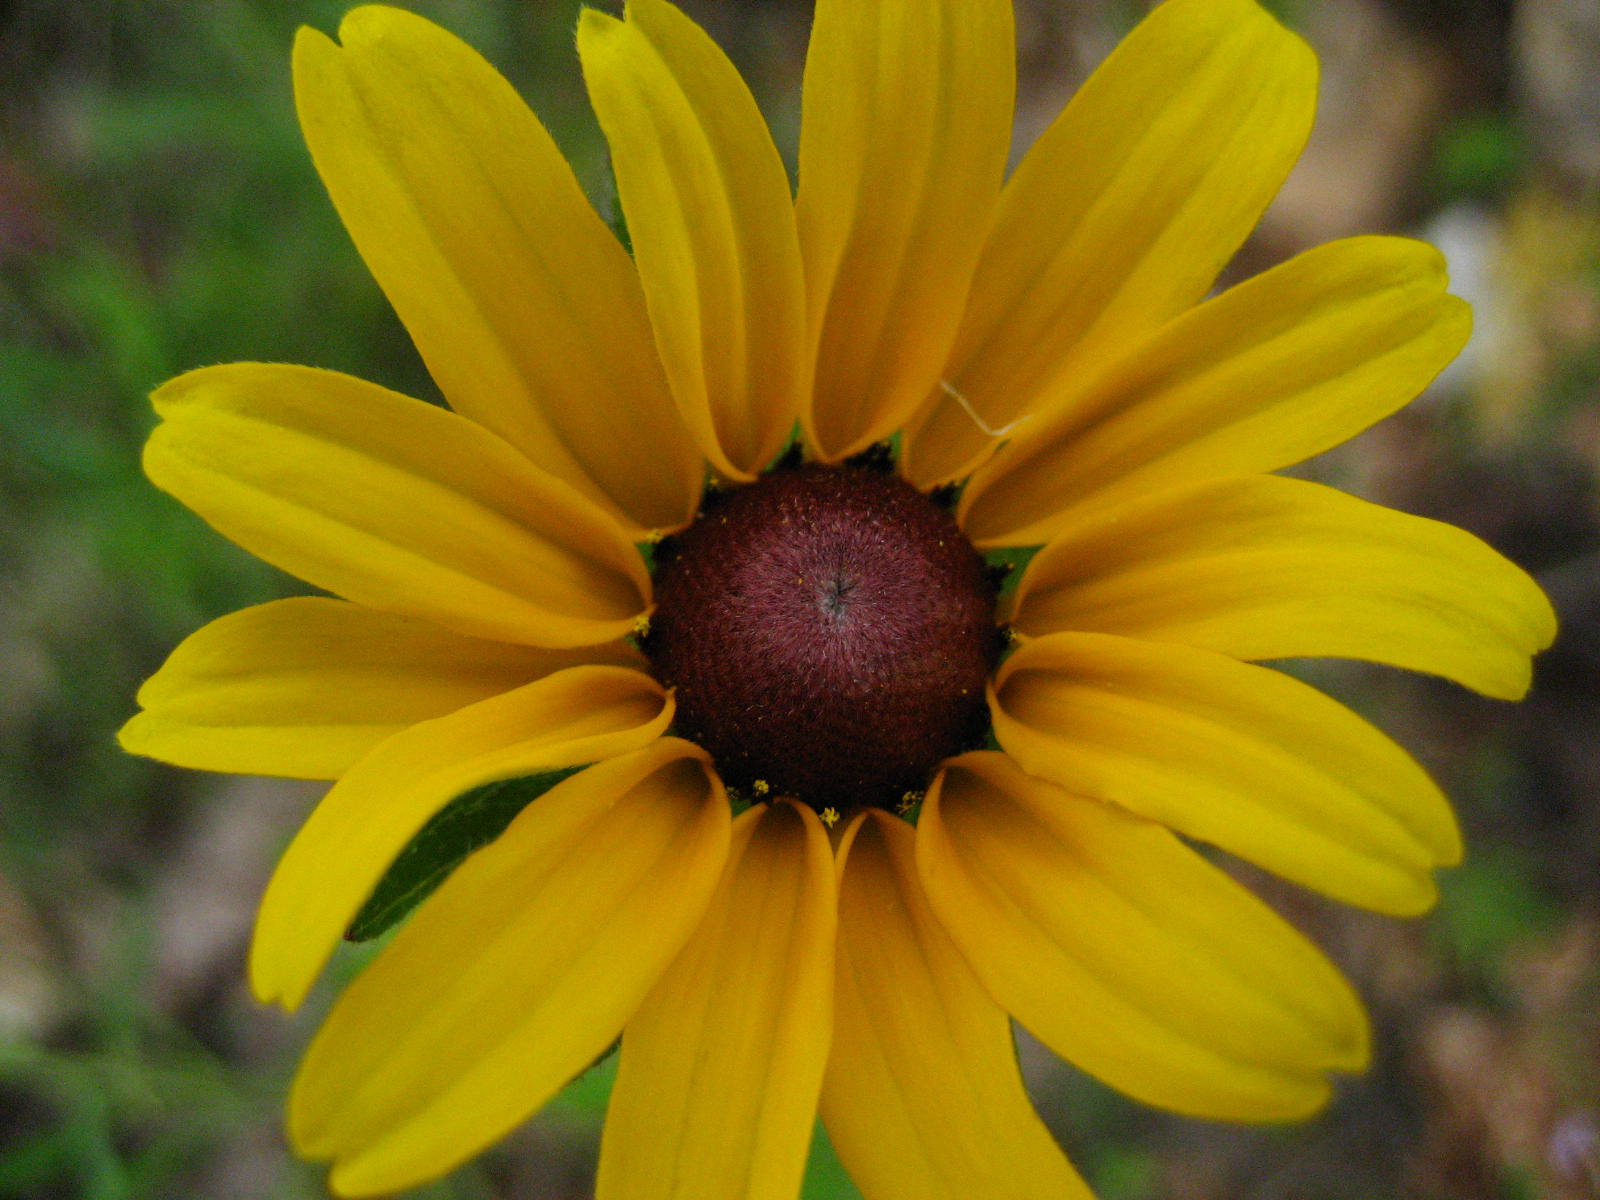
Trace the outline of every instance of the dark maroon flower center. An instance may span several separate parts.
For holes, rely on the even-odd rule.
[[[676,689],[676,729],[709,750],[727,784],[750,797],[793,795],[817,808],[898,807],[926,787],[940,760],[978,744],[989,727],[984,685],[996,659],[995,588],[985,564],[945,510],[894,474],[860,466],[778,468],[755,483],[712,495],[693,524],[658,547],[654,582],[657,605],[644,646],[657,678]]]

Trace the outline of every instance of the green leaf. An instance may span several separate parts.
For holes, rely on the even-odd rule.
[[[559,783],[585,768],[579,766],[488,784],[465,793],[434,815],[402,850],[349,926],[345,938],[355,942],[367,941],[385,933],[430,895],[458,864],[471,853],[495,840],[525,806]]]

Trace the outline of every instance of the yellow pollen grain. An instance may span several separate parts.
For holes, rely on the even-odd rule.
[[[839,820],[841,815],[836,808],[829,806],[822,810],[819,815],[820,819],[828,829],[832,829]]]
[[[895,811],[898,815],[905,816],[919,803],[925,798],[925,792],[915,790],[904,792],[896,805]]]

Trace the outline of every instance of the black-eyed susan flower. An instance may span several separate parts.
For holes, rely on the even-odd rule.
[[[293,58],[300,121],[333,201],[449,402],[448,411],[327,370],[249,363],[197,370],[159,389],[149,476],[246,549],[333,594],[263,604],[200,629],[147,685],[124,745],[184,766],[336,781],[281,860],[261,907],[249,969],[259,997],[295,1007],[393,860],[453,798],[497,779],[565,772],[438,888],[340,998],[308,1052],[289,1101],[291,1139],[350,1196],[394,1191],[447,1170],[507,1132],[622,1035],[598,1177],[602,1199],[793,1197],[817,1112],[865,1195],[880,1198],[1081,1196],[1087,1193],[1025,1100],[1008,1020],[1137,1099],[1205,1117],[1276,1120],[1310,1114],[1369,1052],[1354,993],[1315,948],[1183,840],[1213,844],[1338,899],[1393,914],[1423,911],[1461,846],[1447,803],[1407,754],[1347,709],[1260,661],[1327,654],[1394,664],[1516,698],[1553,630],[1549,606],[1529,578],[1470,535],[1273,472],[1340,442],[1413,398],[1464,343],[1469,317],[1430,247],[1389,236],[1341,240],[1207,298],[1297,155],[1313,119],[1314,57],[1250,0],[1168,0],[1112,55],[1006,179],[1015,54],[1009,0],[819,0],[806,70],[797,200],[749,91],[710,39],[664,0],[630,0],[624,20],[586,11],[577,34],[586,82],[612,151],[632,256],[595,214],[548,135],[500,76],[451,35],[393,8],[357,8],[332,39],[305,30]],[[1042,546],[1003,600],[986,556]]]

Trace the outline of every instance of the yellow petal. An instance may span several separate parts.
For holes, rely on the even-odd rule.
[[[968,307],[944,378],[984,424],[996,430],[1049,407],[1094,367],[1134,344],[1202,298],[1276,192],[1305,143],[1315,108],[1317,69],[1313,52],[1250,0],[1169,0],[1159,6],[1103,63],[1026,156],[1008,182],[973,281]],[[924,487],[966,475],[993,441],[952,395],[946,393],[908,430],[903,470]]]
[[[1446,800],[1420,767],[1398,746],[1342,705],[1287,675],[1208,651],[1090,633],[1050,635],[1024,645],[1003,664],[990,691],[995,733],[1002,747],[1027,771],[1077,794],[1119,806],[1216,845],[1341,900],[1389,912],[1418,913],[1435,900],[1431,869],[1460,859],[1459,835]]]
[[[700,29],[665,0],[629,0],[625,23],[590,8],[582,12],[577,39],[591,98],[611,148],[618,186],[662,361],[686,424],[715,470],[727,477],[749,480],[777,455],[792,429],[804,386],[804,292],[788,177],[756,104],[733,65]]]
[[[797,210],[816,374],[812,408],[801,416],[808,438],[821,457],[836,461],[890,435],[927,399],[938,379],[959,322],[974,265],[997,198],[1008,151],[1014,86],[1015,53],[1011,0],[818,0],[805,70]]]
[[[1551,643],[1556,623],[1549,602],[1531,578],[1480,540],[1452,526],[1392,511],[1312,483],[1270,475],[1206,482],[1093,514],[1065,530],[1032,560],[1018,588],[1012,624],[1025,635],[1086,629],[1192,645],[1247,659],[1334,656],[1376,661],[1442,675],[1493,696],[1515,700],[1528,689],[1531,655]]]
[[[378,743],[409,726],[438,717],[568,667],[602,662],[643,667],[642,658],[625,643],[575,650],[548,650],[461,637],[435,626],[327,598],[303,597],[263,604],[218,619],[187,638],[138,692],[142,710],[117,735],[125,750],[195,769],[335,780]]]
[[[1447,294],[1444,260],[1433,248],[1407,239],[1364,236],[1323,245],[1230,290],[1181,316],[1126,355],[1081,381],[1074,393],[1016,431],[1015,438],[977,471],[964,494],[960,512],[968,534],[984,546],[1040,544],[1083,517],[1084,510],[1199,480],[1280,469],[1338,444],[1413,399],[1466,342],[1471,316],[1464,302]]]
[[[467,859],[340,998],[307,1053],[289,1099],[289,1133],[302,1154],[335,1160],[331,1184],[342,1195],[388,1194],[442,1173],[501,1137],[604,1051],[699,922],[721,874],[730,835],[727,802],[705,755],[688,743],[665,738],[638,754],[598,765],[557,786],[523,811],[499,839]]]
[[[982,751],[953,760],[928,794],[917,829],[917,864],[931,907],[985,985],[1008,1011],[1056,1052],[1136,1099],[1187,1114],[1238,1120],[1299,1119],[1322,1105],[1330,1094],[1324,1071],[1360,1069],[1368,1059],[1367,1026],[1357,998],[1335,968],[1307,941],[1261,902],[1159,826],[1098,802],[1079,799],[1022,772],[1004,755]]]
[[[649,580],[643,560],[618,525],[571,488],[533,467],[508,444],[462,417],[345,375],[303,367],[237,364],[192,371],[160,387],[153,398],[164,419],[146,446],[145,467],[151,479],[251,553],[341,596],[379,610],[427,619],[467,636],[554,647],[598,644],[625,636],[648,604]]]
[[[358,762],[324,797],[280,860],[258,912],[249,968],[256,997],[296,1008],[353,917],[392,861],[433,814],[464,792],[490,782],[606,759],[640,748],[659,737],[671,720],[672,703],[655,681],[638,671],[612,666],[575,667],[396,734]]]
[[[700,927],[627,1025],[605,1127],[596,1194],[602,1200],[794,1200],[803,1175],[830,1038],[836,902],[833,856],[826,831],[808,807],[782,802],[749,810],[736,822],[724,877]]]
[[[989,996],[931,912],[916,875],[912,829],[903,822],[869,809],[842,837],[835,1035],[821,1102],[823,1120],[843,1163],[867,1200],[1089,1200],[1090,1192],[1065,1159],[1023,1091],[1008,1015]]]
[[[318,170],[359,251],[393,304],[451,406],[515,444],[539,467],[564,480],[627,524],[630,535],[687,522],[697,501],[703,466],[675,411],[652,342],[638,278],[626,253],[589,205],[553,140],[507,82],[466,44],[421,18],[395,8],[372,6],[353,10],[340,25],[341,47],[314,30],[301,29],[294,53],[295,93],[301,124]]]

